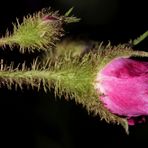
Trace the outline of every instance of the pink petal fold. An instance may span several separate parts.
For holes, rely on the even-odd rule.
[[[108,109],[113,113],[118,115],[127,117],[129,121],[129,125],[134,125],[134,121],[132,119],[133,117],[144,116],[148,115],[148,62],[139,61],[127,58],[122,57],[114,59],[103,68],[97,75],[96,81],[95,84],[95,88],[97,92],[102,94],[101,99],[107,109]],[[146,121],[144,120],[140,120],[136,122],[141,124],[141,121]]]

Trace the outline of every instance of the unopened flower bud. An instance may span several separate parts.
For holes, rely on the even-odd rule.
[[[101,101],[103,102],[105,107],[113,113],[118,115],[121,116],[126,117],[129,122],[129,125],[133,125],[136,123],[140,123],[145,121],[143,117],[144,116],[148,115],[148,62],[140,61],[128,58],[121,57],[119,58],[114,59],[109,63],[98,73],[95,84],[95,90],[96,88],[98,94],[102,94],[100,97]]]

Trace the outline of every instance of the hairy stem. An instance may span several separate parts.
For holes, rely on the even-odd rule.
[[[1,70],[0,73],[0,83],[1,85],[5,85],[9,88],[11,89],[14,84],[16,89],[17,89],[17,87],[23,88],[23,85],[31,86],[33,88],[35,87],[39,89],[43,88],[45,92],[51,88],[54,88],[55,92],[55,96],[56,95],[60,96],[63,95],[68,99],[74,99],[76,103],[82,104],[87,109],[89,113],[93,113],[95,116],[98,115],[102,118],[100,119],[104,119],[108,122],[111,122],[121,124],[125,129],[128,134],[128,127],[126,119],[118,117],[119,116],[114,115],[104,108],[103,104],[99,101],[98,96],[97,96],[93,87],[94,76],[91,67],[90,67],[86,69],[82,67],[80,67],[76,69],[73,68],[68,70],[69,69],[50,70],[19,70]]]
[[[148,37],[148,31],[147,31],[144,33],[139,37],[133,40],[133,45],[136,45],[143,41],[144,39]]]
[[[123,118],[111,113],[111,112],[106,109],[100,99],[100,97],[97,93],[94,87],[95,80],[98,73],[102,68],[114,58],[124,56],[128,57],[133,56],[137,56],[148,57],[147,52],[138,52],[124,46],[120,45],[116,47],[107,46],[106,49],[101,49],[99,45],[97,52],[91,52],[86,54],[82,57],[76,56],[72,57],[68,54],[61,56],[57,59],[50,60],[44,61],[45,63],[38,64],[37,60],[33,63],[31,68],[26,68],[25,64],[14,69],[13,66],[5,66],[1,60],[0,69],[0,86],[4,85],[11,89],[13,86],[23,88],[24,85],[39,89],[43,88],[45,92],[53,88],[56,96],[60,96],[64,95],[68,99],[74,99],[76,103],[79,103],[86,107],[87,110],[95,115],[99,115],[101,119],[105,119],[108,122],[116,123],[122,125],[128,134],[128,126],[126,118]]]

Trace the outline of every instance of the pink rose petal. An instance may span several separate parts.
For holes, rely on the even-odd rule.
[[[95,89],[96,87],[97,92],[103,94],[100,99],[102,100],[106,108],[107,108],[113,113],[122,116],[127,116],[129,120],[129,124],[133,124],[135,123],[131,120],[130,122],[130,118],[139,116],[148,115],[148,62],[138,61],[132,59],[120,57],[121,58],[118,58],[114,59],[103,68],[98,74],[96,80]]]

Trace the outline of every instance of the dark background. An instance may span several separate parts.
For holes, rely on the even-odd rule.
[[[0,90],[0,147],[4,148],[11,146],[17,147],[54,148],[66,148],[93,147],[116,146],[125,146],[139,144],[147,144],[148,130],[148,123],[141,124],[130,128],[130,135],[126,135],[122,127],[117,125],[108,124],[104,121],[100,121],[99,117],[95,117],[89,116],[86,110],[80,105],[75,105],[74,101],[65,102],[64,98],[60,99],[54,97],[53,92],[44,93],[41,89],[40,93],[35,90],[28,89],[14,91],[13,87],[11,91],[4,87],[3,86]],[[73,0],[25,0],[15,1],[6,0],[1,2],[0,7],[0,37],[4,34],[6,29],[12,30],[12,22],[15,22],[16,17],[21,19],[26,14],[41,10],[43,8],[47,8],[51,6],[53,10],[59,10],[62,15],[70,8],[74,6],[73,14],[82,19],[79,23],[71,24],[65,28],[66,32],[66,36],[80,37],[83,39],[88,39],[100,41],[106,41],[110,40],[113,44],[125,43],[137,37],[148,29],[147,3],[141,0],[134,1],[118,0],[79,0],[81,1]],[[13,52],[8,49],[0,50],[0,57],[10,61],[14,61],[18,62],[31,59],[34,55],[33,54],[27,55],[21,55],[17,50]],[[135,50],[147,50],[147,38],[137,46],[134,47]]]

